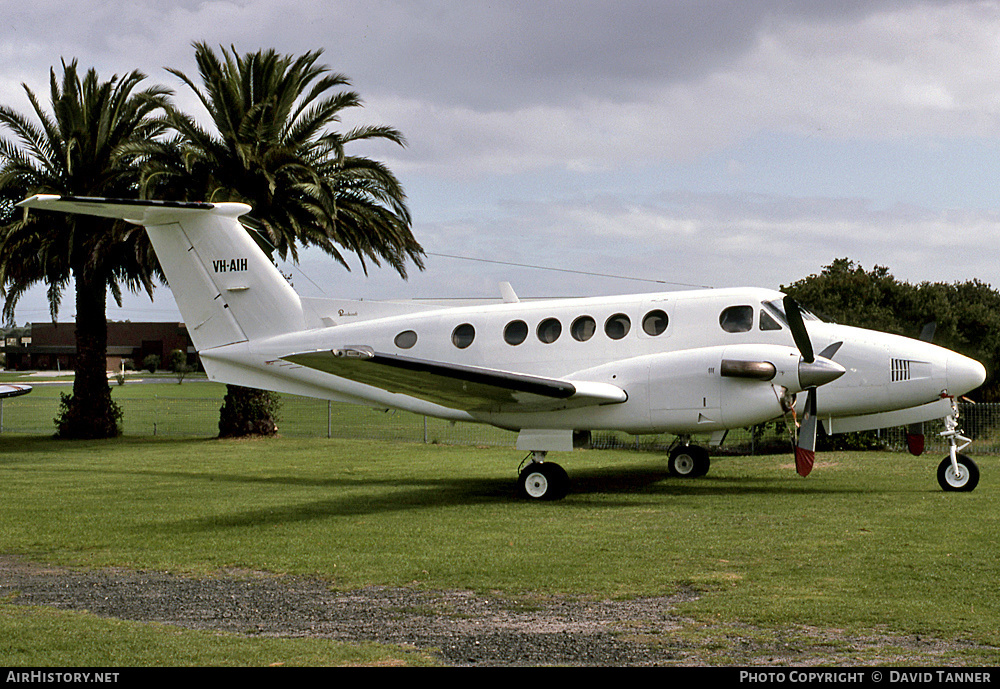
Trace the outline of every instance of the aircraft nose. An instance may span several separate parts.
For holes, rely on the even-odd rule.
[[[946,365],[947,385],[948,392],[952,395],[961,395],[969,392],[979,387],[986,381],[986,370],[982,364],[972,359],[952,352],[948,357]]]

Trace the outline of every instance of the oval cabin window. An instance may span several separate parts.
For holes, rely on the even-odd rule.
[[[561,324],[556,318],[549,318],[542,321],[537,328],[537,335],[539,340],[544,343],[552,343],[556,341],[561,334]]]
[[[508,323],[504,330],[504,339],[507,344],[514,346],[518,345],[524,342],[528,334],[528,326],[524,321],[518,320]]]
[[[608,337],[612,339],[617,340],[624,338],[630,330],[631,323],[629,318],[624,314],[615,314],[606,321],[605,327],[605,331]]]
[[[668,323],[668,318],[665,312],[661,310],[653,310],[646,314],[643,320],[643,331],[650,336],[657,336],[662,334],[666,330]]]
[[[452,334],[452,342],[457,348],[462,349],[469,347],[472,343],[475,337],[475,328],[470,324],[466,323],[456,327]]]
[[[571,328],[571,335],[576,341],[584,342],[590,339],[594,334],[596,330],[596,322],[591,316],[582,316],[573,321]]]
[[[401,349],[408,349],[413,347],[417,341],[417,334],[412,330],[407,330],[402,332],[401,332],[395,337],[394,342],[397,347]]]

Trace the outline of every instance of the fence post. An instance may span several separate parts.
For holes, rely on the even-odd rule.
[[[327,429],[327,437],[329,440],[332,436],[332,400],[328,400],[327,405],[328,418]]]

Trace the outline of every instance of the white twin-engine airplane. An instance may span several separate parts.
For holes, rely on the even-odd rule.
[[[812,469],[818,420],[830,434],[913,424],[943,417],[951,450],[938,469],[939,482],[944,490],[972,490],[978,481],[978,468],[960,451],[971,442],[958,431],[956,398],[982,385],[986,374],[982,364],[927,342],[819,321],[780,293],[763,289],[728,289],[520,302],[508,284],[501,285],[502,302],[484,306],[443,307],[411,302],[377,302],[301,298],[238,221],[252,209],[245,204],[138,201],[36,195],[20,206],[124,219],[145,227],[210,380],[382,408],[395,408],[456,421],[480,422],[518,431],[517,448],[532,453],[519,478],[519,493],[531,499],[561,499],[568,490],[567,472],[545,458],[549,451],[572,451],[575,431],[618,430],[633,434],[673,433],[684,441],[671,453],[668,468],[674,476],[699,476],[709,471],[708,451],[689,442],[692,435],[709,435],[717,445],[729,429],[746,427],[797,413],[796,466],[803,477]]]

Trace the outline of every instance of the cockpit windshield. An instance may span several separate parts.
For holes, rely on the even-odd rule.
[[[778,318],[783,325],[788,326],[788,324],[782,300],[774,300],[763,303],[764,308],[774,316]],[[800,311],[804,320],[820,321],[820,319],[809,311],[800,305]]]

